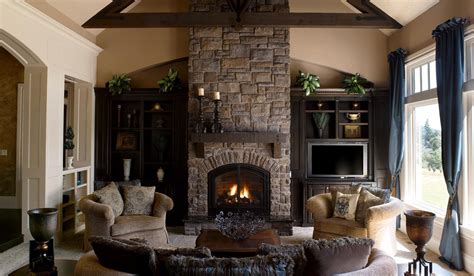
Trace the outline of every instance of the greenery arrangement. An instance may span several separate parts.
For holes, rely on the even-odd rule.
[[[112,79],[108,82],[108,86],[109,92],[113,95],[117,94],[119,95],[123,92],[127,92],[131,91],[131,85],[130,87],[131,78],[129,77],[125,74],[121,74],[119,75],[113,75]]]
[[[368,82],[367,79],[363,78],[358,72],[354,75],[345,77],[342,83],[347,94],[354,94],[363,95],[367,92],[366,91],[364,87]]]
[[[70,125],[67,129],[65,134],[64,149],[68,151],[72,150],[76,147],[75,146],[73,142],[74,137],[75,137],[73,129]]]
[[[167,75],[162,79],[163,80],[158,81],[159,87],[161,92],[171,92],[174,90],[181,89],[181,81],[177,70],[170,68]]]
[[[304,72],[300,71],[299,70],[298,75],[296,80],[296,84],[304,89],[306,96],[307,96],[313,93],[320,87],[319,76],[308,73],[305,74]]]

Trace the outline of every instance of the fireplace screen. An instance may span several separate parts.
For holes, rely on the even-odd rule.
[[[221,211],[251,210],[264,215],[269,213],[269,173],[261,168],[252,165],[242,164],[233,164],[220,167],[210,172],[208,176],[209,182],[209,214],[214,215]]]

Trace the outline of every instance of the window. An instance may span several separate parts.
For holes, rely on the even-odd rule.
[[[436,88],[437,85],[436,80],[436,65],[435,61],[431,61],[421,65],[411,68],[410,69],[412,75],[411,78],[413,80],[411,84],[411,89],[408,89],[413,92],[409,94],[412,94],[430,90]]]
[[[415,163],[414,164],[415,196],[416,200],[442,210],[446,208],[448,200],[448,194],[442,170],[441,149],[441,129],[438,105],[436,104],[413,107],[413,113],[414,125],[413,130]]]

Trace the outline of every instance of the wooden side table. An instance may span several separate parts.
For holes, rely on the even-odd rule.
[[[450,272],[435,263],[433,263],[433,271],[432,275],[441,276],[453,276],[453,273]],[[408,270],[408,265],[407,263],[403,263],[401,264],[397,264],[398,274],[398,276],[409,276],[407,275],[414,276],[423,276],[423,274],[420,275],[416,273],[417,274],[409,274],[405,275],[405,271],[406,273]]]
[[[213,230],[203,229],[197,238],[196,243],[196,247],[206,247],[210,249],[213,255],[218,256],[233,256],[238,257],[255,255],[260,245],[264,243],[276,245],[281,245],[281,240],[275,229],[269,229],[258,232],[245,240],[239,241],[234,240],[227,237],[222,234],[217,230]]]
[[[77,261],[75,260],[55,260],[55,266],[57,267],[57,271],[59,276],[67,276],[74,275],[75,265],[76,267]],[[29,275],[29,264],[26,265],[16,270],[9,274],[9,276],[24,276]]]

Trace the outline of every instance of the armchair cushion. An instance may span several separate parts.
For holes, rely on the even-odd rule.
[[[349,220],[355,220],[355,216],[357,208],[358,198],[359,200],[359,194],[343,194],[339,192],[337,192],[335,208],[334,209],[334,217],[338,217],[343,218]]]
[[[152,215],[152,212],[155,199],[155,187],[126,186],[122,186],[122,188],[124,199],[124,207],[123,214],[124,216],[133,215]]]
[[[332,209],[334,210],[336,202],[337,192],[340,192],[344,194],[359,194],[362,188],[362,184],[358,184],[356,185],[352,185],[348,187],[342,188],[332,188],[330,189],[331,195],[331,199]]]
[[[348,272],[362,269],[367,265],[371,250],[374,243],[371,239],[363,238],[356,238],[345,237],[332,240],[306,240],[303,244],[308,262],[305,275],[310,275],[329,276],[338,273]]]
[[[141,215],[135,215],[133,216],[120,216],[116,218],[115,223],[111,227],[111,236],[118,236],[131,233],[150,230],[155,230],[164,228],[163,220],[160,218],[151,216]]]
[[[373,206],[384,204],[384,199],[381,198],[371,193],[367,190],[366,189],[362,189],[358,202],[357,207],[356,215],[355,220],[364,225],[365,221],[365,217],[369,208]]]
[[[384,189],[376,187],[364,187],[363,186],[362,191],[366,190],[372,194],[382,199],[383,199],[384,202],[382,203],[387,203],[390,201],[391,193],[390,189]]]
[[[121,215],[124,209],[124,203],[122,199],[122,197],[115,183],[110,183],[110,184],[99,190],[94,192],[95,197],[96,197],[98,202],[104,204],[109,205],[112,209],[115,217],[117,217]]]
[[[367,237],[367,228],[364,227],[364,225],[356,221],[348,220],[332,217],[332,218],[317,220],[314,225],[314,232],[321,232],[330,234],[333,236],[342,236],[363,237]]]

